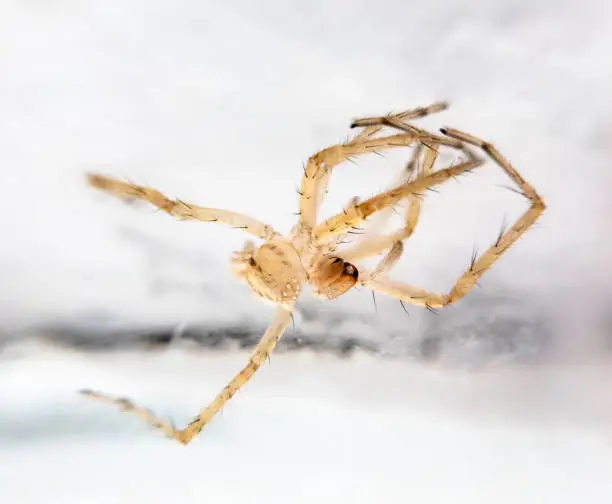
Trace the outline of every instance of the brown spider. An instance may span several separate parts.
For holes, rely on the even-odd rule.
[[[221,209],[200,207],[178,200],[170,200],[156,190],[93,174],[86,176],[91,186],[122,198],[143,200],[177,218],[222,223],[228,226],[240,228],[264,241],[258,248],[251,241],[231,258],[232,271],[240,278],[246,281],[258,297],[277,306],[275,317],[251,355],[247,364],[197,417],[182,430],[126,399],[117,398],[89,390],[80,391],[87,396],[116,406],[139,417],[179,443],[188,444],[253,375],[273,350],[290,322],[293,308],[305,284],[309,284],[315,296],[324,299],[334,299],[358,284],[407,302],[431,309],[451,304],[468,293],[484,273],[538,218],[545,208],[544,201],[492,145],[475,137],[451,128],[440,129],[444,136],[435,135],[408,124],[408,120],[420,118],[447,108],[445,102],[388,116],[358,119],[351,126],[363,128],[359,134],[345,143],[329,147],[310,157],[305,168],[300,192],[299,219],[288,237],[282,236],[271,227],[248,216]],[[432,293],[388,278],[386,274],[397,262],[403,251],[403,241],[414,232],[420,213],[420,198],[423,191],[483,165],[483,161],[466,144],[478,147],[500,166],[518,186],[517,191],[529,200],[531,205],[515,224],[500,235],[492,246],[479,257],[474,257],[470,265],[447,294]],[[362,202],[354,199],[345,211],[319,223],[317,213],[332,169],[344,161],[357,155],[414,145],[412,160],[399,184]],[[344,236],[376,212],[395,206],[401,201],[408,201],[402,228],[388,235],[368,237],[352,249],[341,253],[337,249]],[[466,157],[459,164],[436,171],[432,170],[441,144],[458,150]],[[359,260],[386,253],[372,272],[355,265]],[[396,135],[376,136],[385,126],[399,131]]]

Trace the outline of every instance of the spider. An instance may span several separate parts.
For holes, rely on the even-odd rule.
[[[88,185],[121,198],[145,201],[177,218],[219,223],[241,229],[264,242],[258,246],[249,241],[231,257],[231,268],[234,274],[247,283],[257,297],[276,306],[275,316],[251,355],[245,367],[239,371],[208,406],[202,410],[183,430],[130,401],[90,390],[80,390],[85,396],[117,406],[123,411],[131,413],[181,444],[188,444],[254,374],[271,353],[291,321],[293,309],[305,285],[309,285],[315,297],[328,300],[339,297],[357,285],[397,298],[401,301],[433,309],[446,306],[465,296],[483,275],[535,222],[545,209],[544,201],[491,144],[471,135],[452,128],[440,128],[442,135],[432,134],[407,122],[443,110],[448,106],[443,102],[390,115],[355,120],[350,127],[363,129],[347,142],[326,148],[311,156],[306,163],[299,193],[299,219],[288,236],[283,236],[271,227],[249,216],[222,209],[202,207],[179,200],[171,200],[156,190],[96,174],[87,174]],[[402,255],[404,242],[414,231],[419,219],[423,191],[482,166],[485,161],[473,151],[476,146],[501,167],[518,187],[516,191],[530,201],[530,206],[512,227],[501,231],[493,245],[478,257],[474,254],[470,264],[447,294],[434,293],[391,279],[387,275]],[[332,169],[355,156],[408,146],[413,146],[412,157],[400,181],[390,189],[361,202],[355,197],[343,212],[319,222],[318,212]],[[346,251],[338,251],[344,238],[373,214],[401,203],[407,202],[402,228],[386,235],[372,235]],[[461,162],[443,169],[433,170],[441,145],[461,152]],[[360,261],[385,254],[371,272],[355,265]],[[384,128],[392,128],[394,134],[378,135]]]

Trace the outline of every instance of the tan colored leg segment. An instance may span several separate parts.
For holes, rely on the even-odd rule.
[[[315,226],[317,221],[317,215],[323,194],[326,190],[329,177],[333,168],[346,160],[359,155],[376,152],[393,148],[409,146],[416,140],[413,134],[404,133],[385,137],[375,138],[364,138],[329,147],[317,153],[310,157],[305,167],[300,193],[299,212],[300,218],[299,222],[302,228],[309,230]]]
[[[412,194],[407,197],[408,206],[404,216],[405,224],[402,228],[388,235],[381,236],[375,235],[366,238],[360,242],[357,246],[342,252],[342,258],[346,261],[354,263],[379,254],[393,247],[396,242],[400,242],[409,238],[415,230],[420,216],[421,208],[421,195]],[[433,167],[438,155],[437,145],[429,146],[422,144],[418,144],[415,148],[414,154],[406,169],[406,179],[399,183],[407,183],[410,179],[411,173],[416,173],[415,180],[432,174]],[[420,162],[419,158],[423,150],[425,151],[422,168],[418,166]]]
[[[470,171],[482,165],[483,161],[463,145],[462,149],[469,159],[455,166],[440,170],[429,175],[381,193],[353,206],[317,225],[312,232],[312,237],[315,244],[329,240],[333,236],[346,233],[357,226],[373,214],[385,208],[393,206],[412,195],[417,195],[425,190],[445,182],[450,179]]]
[[[492,145],[480,139],[454,129],[446,128],[441,131],[454,138],[479,147],[499,165],[519,187],[519,193],[526,197],[531,203],[530,207],[517,221],[514,225],[499,236],[493,245],[486,250],[480,257],[474,257],[470,265],[447,294],[432,293],[416,288],[404,283],[390,280],[379,275],[366,285],[374,291],[384,293],[410,303],[433,308],[444,306],[453,303],[467,294],[482,276],[536,221],[545,209],[545,203],[532,186],[524,180],[520,174],[502,156]]]
[[[379,116],[381,117],[364,118],[354,121],[351,125],[351,127],[368,127],[385,126],[393,128],[413,134],[416,138],[425,142],[432,140],[436,143],[452,147],[459,148],[461,147],[461,143],[451,138],[441,136],[429,133],[426,131],[409,124],[400,119],[396,116]]]
[[[402,256],[404,249],[403,243],[399,241],[392,245],[389,251],[379,262],[372,273],[370,273],[360,268],[359,272],[359,276],[361,280],[360,283],[366,287],[380,275],[384,275],[394,267]]]
[[[119,398],[89,390],[80,390],[83,395],[101,402],[118,406],[121,410],[133,414],[142,421],[148,423],[168,437],[184,445],[188,444],[254,374],[274,349],[291,320],[291,310],[280,307],[276,310],[275,318],[252,353],[248,363],[228,384],[207,407],[200,412],[197,417],[182,430],[177,429],[169,422],[160,418],[147,409],[138,406],[128,399]]]
[[[364,128],[356,137],[346,143],[332,146],[317,153],[310,157],[304,171],[303,181],[299,192],[300,196],[299,213],[301,227],[311,230],[316,224],[318,209],[332,169],[339,164],[352,157],[371,152],[376,152],[392,148],[410,145],[418,138],[426,142],[434,138],[440,143],[446,144],[457,147],[459,143],[448,138],[432,135],[425,131],[408,124],[404,121],[420,118],[447,109],[447,103],[441,102],[426,107],[422,107],[387,116],[380,117],[359,119],[353,122],[351,127],[360,127]],[[389,127],[401,130],[405,134],[378,138],[371,138],[385,127]]]
[[[402,112],[391,116],[405,122],[406,121],[422,118],[431,114],[437,113],[448,108],[448,103],[444,102],[438,102],[426,107],[420,107]],[[381,131],[385,126],[382,121],[373,125],[365,126],[363,130],[355,137],[355,140],[371,137]],[[355,124],[360,121],[372,121],[371,117],[370,119],[359,119],[353,122],[353,127],[357,127],[361,125]]]
[[[195,220],[207,222],[218,222],[234,228],[239,228],[261,239],[268,240],[279,234],[273,228],[257,220],[245,215],[221,209],[201,207],[178,200],[171,200],[158,191],[147,187],[135,185],[112,178],[95,174],[87,174],[87,183],[92,187],[106,192],[120,198],[143,200],[179,219],[186,220]]]

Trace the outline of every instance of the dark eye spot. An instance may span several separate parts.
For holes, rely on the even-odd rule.
[[[341,258],[337,258],[337,257],[333,260],[333,264],[336,264],[340,262],[344,262],[343,261]]]
[[[356,267],[349,263],[345,263],[343,270],[343,274],[351,276],[356,280],[358,279],[358,271]]]
[[[256,264],[255,260],[251,257],[249,260],[249,265],[253,267],[257,265]]]

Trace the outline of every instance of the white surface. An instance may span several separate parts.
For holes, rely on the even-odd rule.
[[[127,395],[184,425],[245,361],[247,355],[176,350],[159,354],[82,355],[32,348],[7,350],[0,367],[0,400],[3,404],[0,425],[0,496],[5,503],[122,503],[209,502],[328,503],[503,503],[608,504],[612,499],[612,399],[609,394],[610,366],[460,373],[413,368],[405,363],[383,362],[362,356],[344,362],[307,353],[275,356],[209,426],[187,447],[176,445],[127,415],[81,398],[73,390],[86,386]]]

